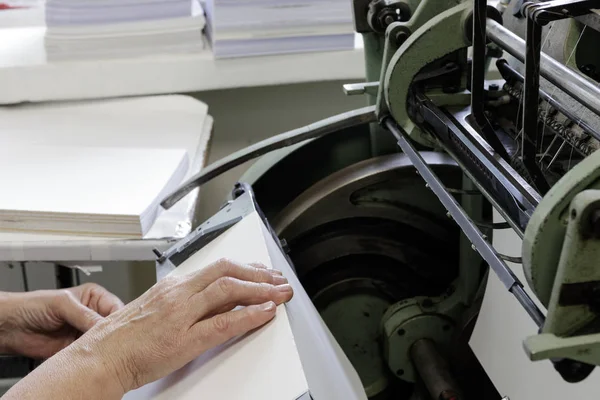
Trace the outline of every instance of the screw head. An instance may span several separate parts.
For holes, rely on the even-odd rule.
[[[408,33],[404,31],[401,31],[397,33],[395,37],[396,44],[397,46],[401,46],[408,38],[409,37]]]

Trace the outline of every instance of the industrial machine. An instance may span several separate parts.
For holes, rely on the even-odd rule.
[[[498,399],[502,398],[469,348],[468,341],[479,314],[488,274],[495,274],[539,328],[539,333],[522,338],[523,350],[531,360],[554,364],[555,378],[576,384],[585,380],[600,362],[600,151],[600,53],[597,46],[600,31],[600,0],[500,1],[491,5],[483,0],[353,0],[356,30],[364,36],[367,82],[344,85],[347,95],[366,95],[368,106],[274,137],[232,155],[208,167],[162,202],[167,209],[190,191],[231,168],[252,159],[263,156],[240,180],[251,184],[257,202],[289,256],[307,293],[359,374],[369,399]],[[511,229],[523,240],[522,257],[502,255],[491,245],[495,232]],[[506,263],[522,263],[530,292]],[[501,216],[502,222],[491,219],[494,212]]]

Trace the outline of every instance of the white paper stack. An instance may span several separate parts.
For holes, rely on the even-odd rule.
[[[49,60],[124,58],[146,56],[156,56],[162,54],[200,53],[205,47],[203,33],[205,23],[204,12],[198,0],[47,0],[46,9],[46,49]]]
[[[210,39],[215,57],[219,58],[303,52],[349,50],[354,48],[354,31],[352,19],[351,2],[345,0],[208,0],[205,5],[207,17],[207,35]]]
[[[103,236],[141,238],[152,226],[160,210],[160,201],[181,183],[189,167],[187,152],[182,149],[134,148],[35,145],[29,146],[9,145],[0,149],[0,181],[3,189],[0,198],[0,231],[41,232],[68,235]]]

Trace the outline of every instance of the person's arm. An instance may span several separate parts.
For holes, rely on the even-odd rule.
[[[168,277],[160,281],[136,300],[98,322],[78,340],[48,360],[16,385],[6,394],[3,400],[24,399],[120,399],[125,393],[161,378],[182,367],[206,351],[268,322],[275,316],[276,306],[291,299],[292,289],[280,272],[259,266],[244,265],[222,260],[198,272],[179,277]]]

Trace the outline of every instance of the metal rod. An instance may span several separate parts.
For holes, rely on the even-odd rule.
[[[238,151],[210,165],[191,178],[176,190],[170,194],[160,204],[166,209],[170,208],[194,189],[237,166],[277,149],[290,146],[306,140],[321,137],[349,128],[377,121],[375,113],[375,106],[369,106],[333,116],[301,128],[295,129],[272,137]]]
[[[564,105],[560,103],[543,90],[539,91],[541,98],[549,103],[551,107],[552,107],[564,115],[585,131],[594,137],[595,139],[600,141],[600,133],[594,129],[586,119],[586,115],[575,115],[572,111],[567,109]],[[499,71],[505,80],[513,79],[523,83],[525,78],[516,70],[510,66],[506,60],[500,58],[496,64]]]
[[[410,349],[410,357],[416,368],[432,399],[451,400],[459,400],[463,399],[462,392],[452,374],[448,363],[440,354],[437,350],[434,342],[429,339],[420,339],[413,344]]]
[[[538,145],[541,141],[538,126],[538,110],[539,104],[540,66],[542,38],[542,26],[532,19],[528,18],[527,23],[526,59],[525,66],[525,78],[524,82],[522,124],[523,130],[522,161],[527,168],[535,185],[539,192],[543,195],[549,191],[550,187],[543,174],[537,165],[536,160]]]
[[[442,183],[407,138],[406,133],[391,119],[387,119],[384,124],[396,138],[401,149],[410,159],[419,173],[450,214],[473,245],[475,249],[489,265],[506,288],[511,292],[539,327],[543,324],[544,316],[524,290],[522,284],[509,267],[498,256],[492,245],[486,241],[476,224],[471,220],[452,195],[445,190]]]
[[[496,152],[505,160],[509,159],[508,153],[489,122],[484,112],[485,96],[485,75],[488,69],[488,64],[486,55],[487,47],[486,29],[487,19],[487,0],[473,0],[472,46],[471,87],[471,110],[474,120],[482,135]]]
[[[540,74],[550,82],[568,94],[576,100],[598,115],[600,115],[600,88],[591,82],[542,52],[540,63]],[[490,40],[519,60],[524,63],[526,54],[525,43],[526,42],[494,20],[488,19],[487,24],[487,33]]]
[[[484,111],[485,88],[484,88],[486,68],[486,31],[487,7],[487,0],[474,0],[473,11],[472,53],[471,94],[471,109],[474,117],[479,126],[484,126],[487,122]]]

